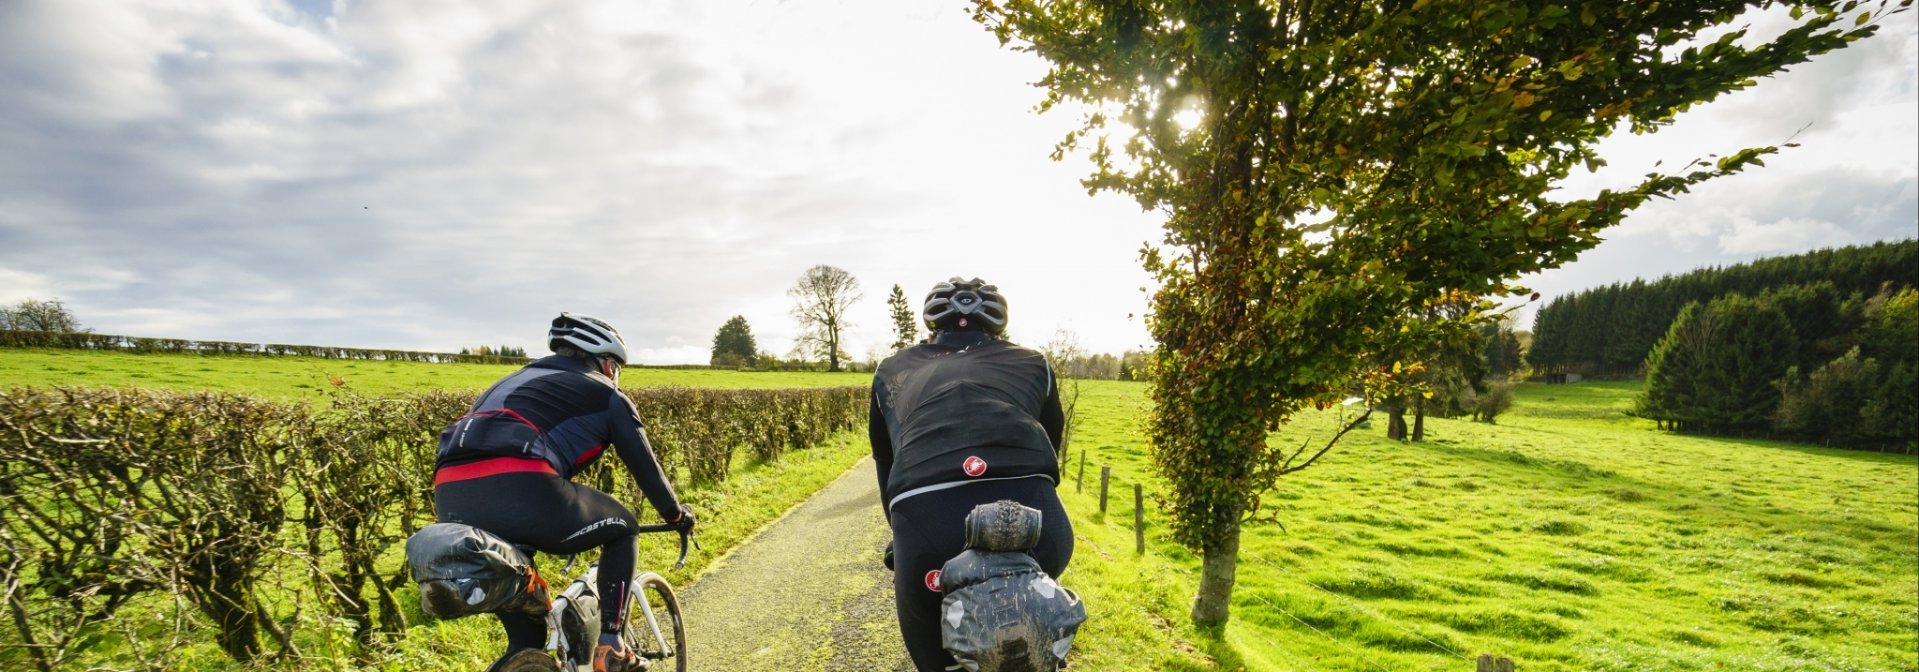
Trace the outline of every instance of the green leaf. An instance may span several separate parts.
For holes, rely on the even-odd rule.
[[[1872,13],[1868,11],[1860,14],[1855,22],[1855,26],[1864,25],[1871,19]]]

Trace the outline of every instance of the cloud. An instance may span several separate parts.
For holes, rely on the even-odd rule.
[[[912,297],[951,274],[994,280],[1012,300],[1014,338],[1039,343],[1064,326],[1093,351],[1145,346],[1140,243],[1159,239],[1158,220],[1121,195],[1084,196],[1084,161],[1048,162],[1047,153],[1075,119],[1031,113],[1044,62],[1004,48],[947,2],[852,0],[827,8],[815,3],[321,2],[112,3],[105,0],[18,0],[0,7],[0,215],[0,291],[60,297],[101,331],[196,338],[443,350],[485,343],[539,347],[545,322],[562,309],[609,318],[650,361],[704,361],[713,331],[731,315],[746,315],[765,351],[785,353],[795,332],[785,291],[807,266],[833,263],[860,278],[868,298],[856,307],[850,352],[890,341],[883,297],[896,282]],[[1912,38],[1908,25],[1779,79],[1699,110],[1656,139],[1622,138],[1615,164],[1631,179],[1658,160],[1777,140],[1777,129],[1816,121],[1803,144],[1765,170],[1645,211],[1612,235],[1624,250],[1611,274],[1640,273],[1742,255],[1834,228],[1865,242],[1912,229]]]
[[[27,299],[50,299],[57,298],[52,290],[52,284],[49,278],[44,275],[0,267],[0,306],[10,306]]]
[[[1799,220],[1784,218],[1764,224],[1747,217],[1736,217],[1727,231],[1719,240],[1719,251],[1733,255],[1771,254],[1787,253],[1818,247],[1840,247],[1861,242],[1851,237],[1845,230],[1830,222],[1817,220]]]

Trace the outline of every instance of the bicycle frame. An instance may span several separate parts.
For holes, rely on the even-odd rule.
[[[546,649],[566,665],[579,666],[590,664],[593,644],[600,631],[600,596],[597,589],[598,564],[596,562],[553,598],[546,619],[548,638]],[[684,566],[689,546],[697,547],[697,542],[691,534],[671,525],[640,526],[637,532],[681,532],[680,554],[673,568],[677,570]],[[642,598],[636,601],[643,611],[644,621],[660,650],[672,650],[648,601]],[[576,612],[575,627],[568,627],[568,611]],[[571,567],[573,559],[569,559],[563,574]],[[580,644],[580,650],[575,650],[575,642]]]

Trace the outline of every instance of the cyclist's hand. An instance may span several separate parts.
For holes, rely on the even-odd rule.
[[[883,554],[883,565],[890,571],[894,571],[894,543],[890,538],[885,547]]]
[[[682,532],[691,532],[694,528],[696,524],[696,518],[690,506],[682,504],[679,518],[671,522]]]

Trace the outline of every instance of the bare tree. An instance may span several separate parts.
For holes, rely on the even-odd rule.
[[[92,330],[83,328],[73,313],[59,299],[43,300],[27,298],[12,306],[0,307],[0,329],[70,333],[84,333]]]
[[[809,268],[788,292],[797,302],[791,313],[800,323],[801,331],[794,348],[805,357],[827,359],[830,371],[839,371],[841,359],[851,359],[844,351],[841,334],[851,325],[846,319],[848,308],[862,297],[857,279],[843,269],[823,264]]]
[[[1085,353],[1074,332],[1060,327],[1041,350],[1054,370],[1055,382],[1058,388],[1064,419],[1060,445],[1056,447],[1062,456],[1071,440],[1076,417],[1077,403],[1080,394],[1079,381],[1075,378],[1067,378],[1062,368],[1066,362],[1085,358]]]

